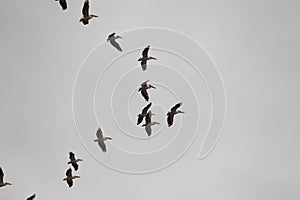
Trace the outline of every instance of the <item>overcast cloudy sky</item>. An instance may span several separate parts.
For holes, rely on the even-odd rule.
[[[100,16],[85,27],[79,22],[83,0],[68,0],[68,10],[62,11],[58,3],[53,0],[45,1],[25,1],[4,1],[0,8],[1,24],[0,51],[1,111],[0,164],[5,174],[4,179],[14,185],[0,188],[0,199],[10,200],[25,199],[33,193],[37,194],[37,199],[128,199],[137,200],[164,199],[255,200],[300,199],[300,157],[299,114],[300,86],[299,82],[300,24],[299,1],[248,0],[208,1],[187,0],[183,1],[100,1],[90,0],[90,13]],[[135,126],[136,115],[146,103],[137,92],[139,84],[148,79],[158,88],[149,91],[155,120],[162,124],[153,128],[154,136],[148,139],[143,129]],[[74,181],[74,186],[69,189],[63,180],[66,171],[69,151],[73,151],[80,158],[84,160],[75,174],[82,177]],[[227,107],[226,121],[221,138],[209,156],[199,161],[197,156],[207,130],[211,130],[202,155],[209,151],[218,136],[224,114],[224,92],[218,69],[226,87]],[[168,109],[179,101],[183,102],[184,115],[176,117],[174,127],[166,128],[165,115]],[[102,127],[105,135],[113,137],[113,141],[107,143],[108,151],[105,155],[93,141],[98,124]],[[137,61],[143,48],[151,44],[150,55],[157,57],[158,61],[150,61],[148,72],[142,72]],[[106,43],[106,36],[113,32],[122,33],[123,38],[119,41],[124,50],[121,54]],[[167,167],[155,172],[136,175],[131,173],[152,171],[163,167]],[[72,111],[72,98],[74,81],[75,86]]]

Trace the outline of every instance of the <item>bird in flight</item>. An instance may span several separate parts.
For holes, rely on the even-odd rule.
[[[138,117],[137,121],[137,125],[138,125],[142,122],[144,118],[147,114],[148,109],[151,107],[152,103],[149,103],[148,105],[143,108],[141,113],[137,115],[139,116],[136,117]]]
[[[36,194],[35,194],[31,195],[31,196],[26,199],[28,200],[33,200],[36,196]]]
[[[70,161],[66,164],[72,164],[72,165],[76,172],[78,170],[78,166],[77,162],[82,161],[84,160],[80,159],[76,159],[75,157],[75,154],[73,152],[69,152],[69,157]]]
[[[8,185],[13,185],[11,183],[5,182],[3,181],[4,175],[4,173],[1,167],[0,168],[0,187],[2,187]]]
[[[112,140],[112,138],[108,137],[103,137],[103,134],[101,128],[99,127],[96,133],[97,139],[94,140],[94,142],[98,142],[98,144],[104,154],[107,150],[106,148],[106,144],[103,142],[107,140]]]
[[[113,33],[109,35],[107,39],[107,42],[111,42],[109,43],[119,51],[120,51],[121,53],[122,49],[120,46],[116,41],[116,39],[123,38],[120,36],[116,35],[116,33]]]
[[[156,60],[158,60],[154,57],[152,57],[150,56],[149,58],[148,54],[150,47],[150,45],[149,45],[143,50],[142,55],[142,57],[137,60],[140,61],[141,61],[141,66],[143,71],[145,71],[147,68],[147,61],[149,60],[153,60],[151,59]]]
[[[59,3],[63,10],[66,10],[67,8],[67,4],[66,0],[56,0],[54,1],[59,1]]]
[[[89,14],[89,1],[87,0],[85,0],[82,10],[82,14],[83,16],[80,20],[79,22],[81,22],[85,25],[89,24],[89,20],[93,18],[94,17],[98,17],[97,15]]]
[[[177,110],[182,104],[181,102],[179,103],[178,103],[174,106],[173,106],[169,112],[167,114],[167,118],[168,126],[170,127],[173,123],[174,119],[174,115],[175,115],[179,113],[184,113],[183,111]]]
[[[80,176],[73,176],[72,174],[72,170],[70,167],[66,172],[66,178],[63,179],[63,181],[67,181],[68,186],[71,187],[73,186],[73,179],[80,178]]]
[[[152,88],[156,89],[157,88],[153,86],[149,84],[150,85],[146,84],[150,81],[148,80],[144,82],[143,82],[140,87],[138,91],[141,92],[142,95],[147,102],[149,100],[149,96],[147,90],[151,88]]]
[[[157,125],[161,124],[158,122],[152,122],[151,120],[151,116],[155,114],[152,114],[151,110],[146,114],[145,121],[146,121],[145,124],[141,125],[146,128],[145,129],[145,130],[149,138],[150,137],[152,133],[152,129],[151,126],[158,124]]]

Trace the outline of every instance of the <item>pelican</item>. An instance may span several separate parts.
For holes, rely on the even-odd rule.
[[[4,173],[1,167],[0,168],[0,187],[2,187],[8,185],[13,185],[11,183],[5,182],[3,181],[4,175]]]
[[[148,57],[148,53],[150,48],[150,45],[149,45],[143,50],[142,55],[142,57],[137,60],[140,61],[141,61],[142,70],[145,71],[147,68],[147,61],[153,59],[153,60],[157,60],[156,58],[149,56],[151,57]]]
[[[150,103],[142,109],[142,113],[138,114],[137,125],[138,125],[142,122],[144,118],[147,114],[148,109],[151,107],[152,103]]]
[[[33,194],[33,195],[27,198],[27,200],[33,200],[36,196],[36,194]]]
[[[118,43],[117,44],[116,39],[123,38],[120,36],[116,35],[116,33],[113,33],[109,35],[107,39],[107,42],[110,42],[111,45],[115,47],[118,51],[122,51],[122,49]]]
[[[101,128],[99,127],[96,133],[97,139],[94,140],[94,142],[98,142],[99,147],[101,148],[103,153],[104,153],[108,150],[106,150],[106,146],[104,142],[104,141],[108,140],[112,140],[112,138],[108,137],[103,137],[103,134]]]
[[[142,95],[147,102],[149,100],[149,96],[147,90],[148,89],[152,88],[156,89],[155,87],[149,84],[150,85],[146,84],[150,81],[148,80],[146,81],[141,84],[141,86],[138,91],[141,92]]]
[[[82,10],[83,17],[81,18],[79,22],[81,22],[85,25],[89,24],[89,20],[93,18],[94,17],[98,17],[98,16],[91,14],[89,14],[89,1],[87,0],[85,0]]]
[[[54,1],[59,1],[59,3],[63,10],[66,10],[67,8],[67,4],[66,0],[56,0]]]
[[[75,154],[73,152],[69,152],[69,157],[70,161],[66,164],[72,164],[72,165],[74,168],[76,172],[78,170],[78,166],[77,162],[82,161],[84,160],[80,159],[76,159],[75,157]]]
[[[73,176],[72,174],[72,170],[70,167],[66,172],[66,178],[63,179],[63,181],[67,181],[67,185],[68,183],[69,187],[72,187],[73,185],[73,179],[80,178],[80,176]]]
[[[173,124],[174,116],[175,115],[179,113],[184,113],[183,111],[177,110],[182,104],[181,102],[179,103],[178,103],[174,106],[173,106],[169,112],[167,114],[168,117],[167,118],[168,125],[169,127]]]
[[[145,124],[141,125],[146,128],[145,129],[145,130],[148,136],[149,137],[150,137],[152,133],[152,129],[151,126],[158,124],[158,125],[161,123],[157,122],[152,122],[151,120],[151,116],[155,114],[152,114],[151,110],[146,114],[145,121],[146,121]]]

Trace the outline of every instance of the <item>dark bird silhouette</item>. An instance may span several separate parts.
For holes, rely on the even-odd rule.
[[[66,10],[67,8],[67,4],[66,0],[56,0],[54,1],[59,1],[59,3],[63,10]]]
[[[173,123],[174,119],[174,115],[178,114],[179,113],[184,113],[183,111],[177,110],[182,104],[183,103],[177,103],[176,105],[171,108],[171,109],[167,114],[167,118],[168,126],[170,127]]]
[[[141,66],[143,71],[145,71],[147,68],[147,61],[149,60],[153,60],[151,59],[156,60],[158,60],[154,57],[152,57],[150,56],[149,58],[148,54],[150,47],[150,45],[149,45],[143,50],[142,55],[142,57],[137,60],[140,61],[141,61]]]
[[[36,196],[36,194],[35,194],[31,195],[31,196],[26,199],[28,200],[33,200]]]
[[[122,51],[122,48],[120,46],[116,41],[118,39],[123,37],[116,35],[116,33],[113,33],[109,35],[107,39],[107,42],[111,42],[109,43],[119,51]]]
[[[2,187],[8,185],[13,185],[11,183],[5,182],[4,182],[3,178],[4,180],[4,173],[1,167],[0,168],[0,187]]]
[[[69,152],[69,157],[70,161],[66,164],[72,164],[73,168],[76,170],[74,171],[77,171],[79,166],[78,166],[77,162],[82,161],[84,160],[80,159],[76,159],[75,157],[75,154],[73,152]]]
[[[89,20],[95,17],[99,17],[97,15],[89,14],[89,1],[87,0],[85,0],[82,10],[82,14],[83,16],[80,20],[79,22],[81,22],[85,25],[89,24]]]
[[[98,142],[98,144],[104,154],[107,150],[106,148],[106,144],[103,142],[107,140],[112,140],[112,138],[108,137],[103,137],[103,134],[101,128],[99,127],[96,133],[97,139],[94,140],[94,142]]]
[[[145,130],[148,136],[149,137],[150,137],[152,133],[152,129],[151,126],[158,124],[158,125],[161,123],[157,122],[152,122],[151,118],[153,114],[152,115],[151,109],[146,115],[145,120],[145,124],[141,125],[146,128],[145,129]]]
[[[141,92],[142,95],[147,102],[149,100],[149,96],[147,90],[151,88],[157,89],[155,87],[149,84],[150,85],[146,84],[150,81],[148,80],[144,82],[143,82],[140,87],[138,91]]]
[[[66,172],[66,178],[63,179],[63,181],[67,181],[68,186],[71,187],[73,186],[73,179],[80,178],[80,176],[73,176],[72,174],[72,170],[70,167]]]
[[[136,117],[138,117],[137,121],[137,125],[138,125],[142,122],[144,118],[147,114],[148,109],[151,107],[152,103],[149,103],[148,105],[143,108],[141,113],[137,115],[139,116]]]

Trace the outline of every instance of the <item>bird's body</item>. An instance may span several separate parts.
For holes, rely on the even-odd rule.
[[[5,182],[4,182],[3,178],[4,180],[4,173],[1,167],[0,168],[0,187],[6,186],[9,185],[13,185],[11,183]]]
[[[150,45],[149,45],[143,50],[142,55],[142,57],[137,60],[140,61],[141,61],[141,66],[143,71],[145,71],[147,68],[147,61],[150,60],[158,60],[154,57],[148,56],[149,48],[150,50]]]
[[[183,111],[177,110],[182,104],[183,103],[177,103],[176,105],[171,108],[171,109],[167,114],[167,118],[168,126],[170,127],[173,123],[174,119],[174,115],[181,113],[185,113]]]
[[[123,37],[116,35],[116,33],[113,33],[109,35],[107,39],[107,42],[111,42],[109,43],[119,51],[122,51],[122,48],[120,46],[116,41],[118,39]]]
[[[106,146],[104,142],[107,140],[112,140],[112,138],[108,137],[103,137],[103,134],[101,128],[99,127],[96,133],[97,139],[94,140],[94,142],[98,142],[98,144],[102,151],[103,152],[105,153],[107,151]]]
[[[139,116],[136,117],[138,117],[137,121],[137,125],[138,125],[143,121],[144,117],[146,117],[149,107],[150,108],[152,104],[153,103],[149,103],[148,105],[143,108],[141,113],[137,115]]]
[[[155,125],[159,125],[161,123],[157,122],[152,122],[151,117],[153,115],[151,111],[149,111],[146,116],[145,119],[146,123],[141,126],[145,127],[145,130],[149,138],[149,135],[150,137],[152,133],[152,129],[151,126]]]
[[[26,199],[28,200],[33,200],[36,196],[36,194],[35,194],[31,195],[31,196]]]
[[[141,92],[142,95],[147,102],[149,100],[149,96],[147,90],[151,88],[157,89],[155,87],[149,84],[146,84],[150,81],[148,80],[144,82],[143,82],[140,87],[138,91]]]
[[[89,14],[89,1],[87,0],[85,0],[82,10],[82,14],[83,16],[80,20],[79,22],[81,22],[85,25],[89,24],[89,20],[95,17],[99,17],[97,15]]]
[[[66,164],[72,164],[72,165],[76,172],[78,170],[78,166],[79,167],[77,162],[82,161],[84,160],[80,159],[76,159],[75,157],[75,154],[73,152],[69,152],[69,157],[70,161]]]
[[[70,167],[66,172],[66,178],[63,179],[63,181],[67,181],[68,186],[71,187],[73,186],[73,179],[80,178],[80,176],[73,176],[72,174],[72,170]]]
[[[56,0],[54,1],[59,1],[59,3],[63,10],[66,10],[67,8],[67,4],[66,0]]]

